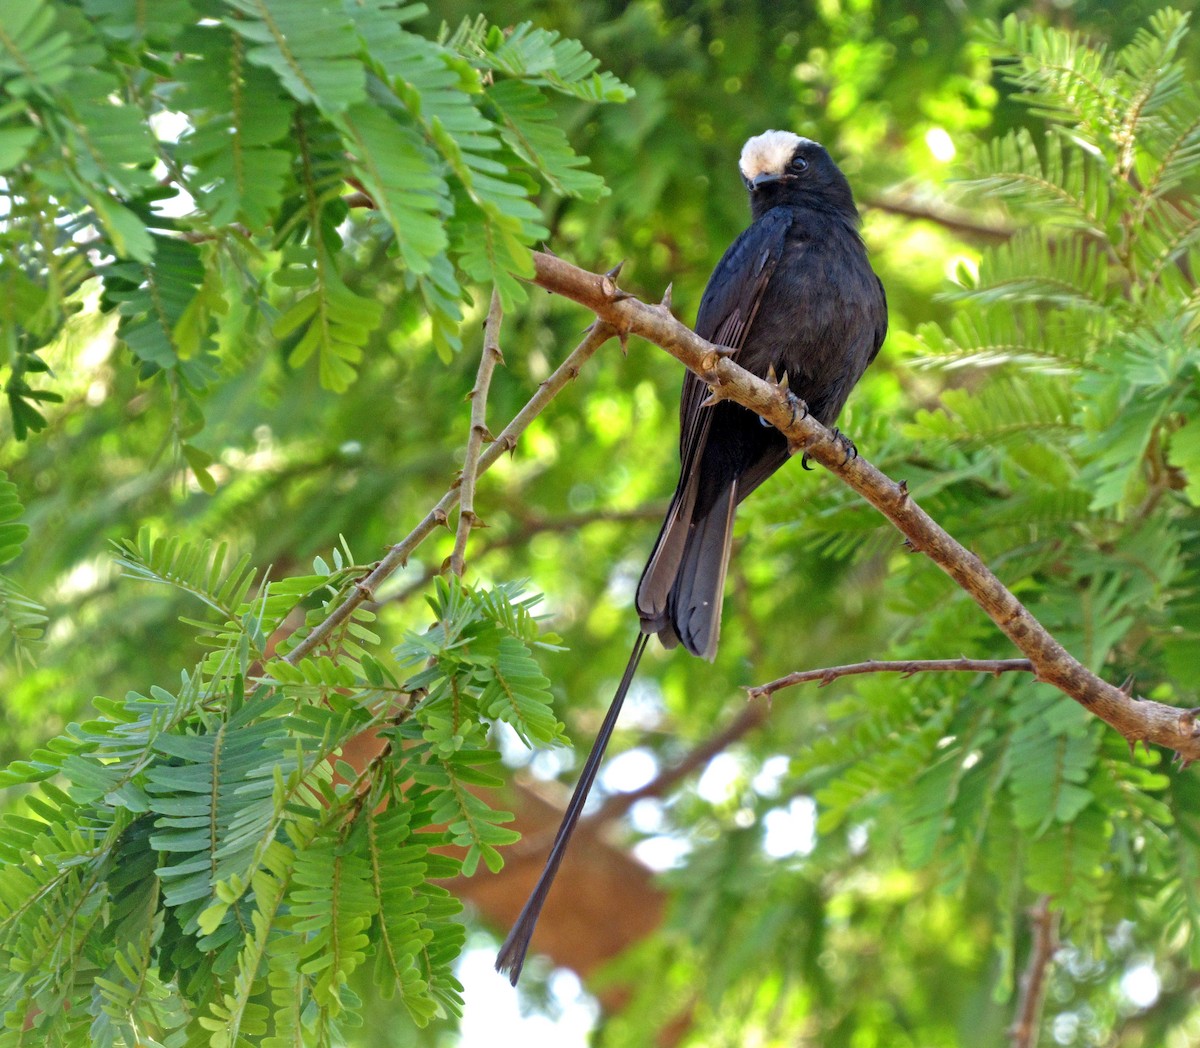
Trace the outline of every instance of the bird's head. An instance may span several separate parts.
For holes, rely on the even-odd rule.
[[[777,205],[796,204],[857,214],[849,184],[824,147],[818,143],[787,131],[769,130],[748,140],[743,147],[739,164],[741,175],[750,192],[752,212],[756,218]]]

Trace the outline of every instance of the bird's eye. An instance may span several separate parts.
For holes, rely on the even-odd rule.
[[[809,166],[807,160],[801,156],[795,156],[791,161],[790,165],[793,170],[798,172],[803,171]]]

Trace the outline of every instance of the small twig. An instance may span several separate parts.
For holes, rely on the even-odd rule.
[[[697,745],[678,761],[664,770],[648,783],[636,789],[611,796],[587,821],[598,824],[621,817],[639,800],[666,795],[675,785],[696,770],[704,766],[735,742],[758,727],[766,720],[770,708],[768,703],[752,701],[723,729]]]
[[[727,726],[698,744],[677,762],[666,768],[650,782],[633,790],[610,796],[599,809],[581,822],[581,826],[597,827],[624,816],[634,804],[643,799],[664,796],[678,783],[709,762],[735,742],[761,725],[769,714],[769,703],[760,701],[747,704]],[[555,832],[548,828],[542,832],[524,837],[507,851],[509,856],[542,853]]]
[[[893,195],[864,199],[863,207],[912,219],[928,221],[966,238],[1002,242],[1011,239],[1015,231],[1011,227],[998,223],[981,222],[971,211],[942,203],[935,206],[927,205],[914,200]]]
[[[494,367],[504,361],[499,344],[499,335],[503,314],[499,293],[494,288],[484,330],[483,348],[474,388],[469,395],[472,403],[470,430],[460,484],[460,510],[454,548],[450,560],[450,572],[461,578],[465,565],[465,551],[471,528],[476,522],[474,499],[480,453],[486,436],[490,436],[486,424],[486,403]]]
[[[296,664],[323,642],[365,602],[391,574],[404,566],[412,552],[438,527],[446,524],[449,513],[459,501],[460,489],[456,483],[404,539],[394,545],[370,573],[356,584],[345,600],[286,656],[287,663]],[[615,329],[598,319],[583,340],[551,375],[540,384],[536,392],[479,458],[478,473],[486,472],[505,452],[515,448],[518,437],[565,386],[578,375],[582,367],[601,345],[616,334]]]
[[[1058,946],[1057,933],[1059,914],[1050,908],[1051,897],[1043,894],[1029,912],[1033,940],[1026,967],[1022,975],[1015,1020],[1010,1030],[1012,1048],[1036,1048],[1039,1037],[1041,1015],[1049,969]]]
[[[747,689],[750,698],[769,697],[778,691],[801,683],[818,682],[823,687],[844,676],[888,672],[897,672],[907,677],[922,672],[978,672],[996,675],[1006,672],[1034,672],[1034,666],[1029,659],[964,659],[886,661],[872,660],[846,665],[794,672],[768,683]]]
[[[906,675],[929,671],[970,671],[996,674],[1015,671],[1032,672],[1032,664],[1026,659],[992,660],[976,660],[962,658],[953,660],[874,661],[794,673],[748,691],[750,701],[728,725],[696,746],[680,760],[664,770],[650,782],[634,790],[611,796],[588,821],[597,824],[622,817],[638,800],[665,795],[679,782],[764,722],[769,714],[769,699],[774,692],[801,683],[815,681],[827,683],[841,676],[880,672],[899,672]]]

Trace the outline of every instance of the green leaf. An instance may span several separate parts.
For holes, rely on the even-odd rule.
[[[501,80],[487,89],[487,98],[500,115],[501,135],[507,145],[558,193],[591,201],[597,200],[607,192],[603,179],[593,173],[579,170],[588,162],[573,151],[544,95],[530,84],[517,80]]]
[[[5,4],[0,9],[0,84],[6,93],[18,97],[24,97],[36,92],[46,96],[76,72],[72,62],[73,50],[69,33],[57,26],[54,7],[45,0],[22,0],[22,2]]]
[[[251,63],[270,69],[285,89],[299,102],[313,104],[328,114],[338,114],[366,98],[366,81],[363,68],[357,57],[360,45],[351,20],[334,0],[227,0],[245,18],[229,19],[227,24],[252,45],[247,56]]]
[[[25,157],[32,145],[40,138],[41,134],[37,128],[27,126],[7,127],[0,127],[0,172],[6,172],[17,166]]]
[[[444,251],[447,243],[442,216],[449,212],[447,189],[433,155],[411,128],[394,119],[380,107],[362,104],[347,112],[336,120],[354,169],[374,203],[391,226],[404,265],[417,275],[429,273],[434,257]]]

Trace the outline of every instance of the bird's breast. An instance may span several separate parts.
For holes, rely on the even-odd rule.
[[[762,300],[738,361],[761,377],[772,367],[779,376],[787,372],[791,390],[808,402],[810,410],[821,422],[831,425],[852,387],[865,369],[874,348],[866,334],[875,330],[873,319],[882,308],[880,289],[863,245],[853,227],[843,222],[826,220],[794,222],[788,241],[763,295]]]

